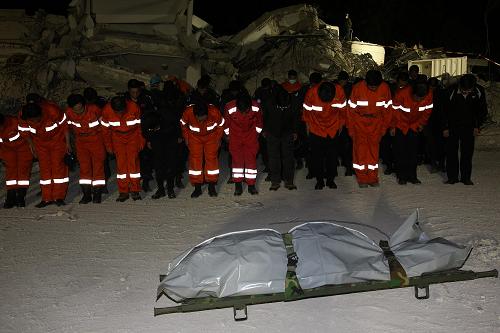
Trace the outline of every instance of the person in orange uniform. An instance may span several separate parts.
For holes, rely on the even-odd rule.
[[[71,148],[65,113],[54,103],[44,99],[36,94],[29,94],[27,97],[27,103],[22,109],[20,114],[18,128],[20,133],[29,143],[34,156],[38,158],[40,171],[40,182],[42,194],[42,201],[35,207],[42,208],[54,203],[59,206],[65,205],[65,199],[69,183],[69,172],[68,167],[65,163],[65,154],[71,152]]]
[[[18,121],[17,117],[0,115],[0,160],[2,160],[5,166],[5,175],[7,195],[3,208],[9,209],[16,206],[21,207],[25,207],[25,198],[28,187],[29,187],[33,156],[28,143],[20,134],[18,128]]]
[[[428,86],[426,77],[420,74],[413,84],[397,91],[394,98],[393,105],[394,114],[393,121],[393,129],[391,129],[391,135],[395,136],[395,145],[398,183],[403,186],[409,182],[416,185],[421,183],[417,176],[418,135],[427,123],[433,108],[433,96]]]
[[[68,97],[66,113],[69,127],[74,133],[76,140],[76,150],[77,156],[80,166],[80,178],[79,182],[82,189],[83,196],[79,203],[86,204],[92,201],[95,203],[101,203],[101,189],[105,185],[104,162],[106,152],[101,131],[100,116],[101,118],[101,110],[96,104],[86,104],[85,99],[82,95],[77,94],[73,94]]]
[[[344,91],[340,85],[325,81],[309,89],[306,94],[303,105],[304,109],[302,117],[307,127],[311,152],[312,172],[317,180],[315,189],[320,190],[324,188],[325,184],[324,179],[326,178],[326,185],[330,188],[337,188],[335,181],[337,162],[337,148],[338,134],[344,124],[344,120],[346,103]]]
[[[195,188],[191,195],[192,199],[198,197],[202,194],[202,186],[204,182],[208,183],[208,192],[211,197],[217,196],[216,188],[215,186],[218,180],[219,173],[218,156],[218,152],[223,131],[224,120],[218,108],[202,101],[195,101],[195,104],[187,106],[180,121],[184,139],[188,147],[189,153],[189,174],[190,182]]]
[[[119,196],[115,201],[122,202],[128,200],[131,196],[134,201],[141,200],[140,192],[141,188],[140,183],[141,176],[140,171],[139,152],[144,146],[145,142],[141,134],[140,119],[140,108],[136,103],[129,101],[123,96],[115,96],[111,100],[104,108],[102,114],[101,122],[106,150],[108,153],[115,154],[117,165],[117,180],[119,192]]]
[[[232,174],[235,185],[235,190],[234,195],[239,196],[243,193],[242,182],[244,178],[248,186],[248,192],[253,195],[259,194],[255,187],[257,172],[257,163],[256,159],[259,148],[259,136],[262,131],[263,125],[262,115],[258,102],[252,100],[248,94],[242,93],[234,100],[226,104],[224,113],[225,125],[224,131],[229,139],[229,148],[232,158]]]
[[[378,174],[379,164],[379,144],[381,139],[391,124],[392,110],[389,108],[392,103],[390,88],[388,84],[382,80],[382,74],[377,70],[369,70],[366,75],[365,80],[360,81],[354,85],[348,103],[348,108],[346,118],[346,125],[353,140],[353,168],[355,171],[359,187],[378,186],[379,184]]]

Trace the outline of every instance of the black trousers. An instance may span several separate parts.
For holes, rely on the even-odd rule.
[[[349,136],[347,128],[343,128],[343,129],[338,137],[339,153],[342,164],[347,170],[352,170],[353,142],[351,137]]]
[[[139,153],[139,157],[140,165],[141,177],[142,179],[148,181],[153,179],[153,154],[151,150],[147,147],[143,148]]]
[[[381,159],[383,164],[385,164],[387,168],[392,169],[396,168],[395,167],[394,148],[394,137],[391,136],[389,132],[387,132],[382,138],[380,142],[379,155]]]
[[[395,139],[396,166],[397,170],[397,176],[399,179],[404,181],[413,180],[417,178],[417,157],[418,151],[419,137],[418,133],[410,129],[405,135],[401,130],[397,129]]]
[[[311,133],[310,132],[309,139],[311,154],[312,171],[317,180],[321,181],[325,179],[330,180],[334,180],[337,172],[338,152],[337,154],[338,136],[324,138]]]
[[[428,124],[424,129],[424,134],[426,138],[426,153],[430,160],[430,164],[434,166],[442,167],[444,165],[445,153],[445,141],[442,135],[442,131],[431,124]]]
[[[261,135],[260,134],[258,141],[259,139],[259,154],[261,155],[265,168],[269,168],[269,156],[266,142],[267,138],[265,138]]]
[[[460,168],[460,181],[468,181],[471,179],[472,165],[472,160],[474,149],[475,139],[473,131],[473,128],[458,128],[458,129],[449,129],[450,134],[446,141],[446,165],[447,175],[449,180],[458,180],[458,174]],[[458,155],[460,149],[460,160]]]
[[[294,151],[294,145],[293,134],[284,135],[280,137],[276,137],[268,133],[266,137],[267,144],[267,148],[269,159],[270,176],[272,184],[280,184],[282,179],[287,183],[293,183],[295,166]]]
[[[152,152],[152,157],[156,180],[158,189],[164,189],[164,184],[166,180],[168,190],[173,190],[174,180],[178,173],[178,155],[179,157],[178,148],[179,146],[176,139],[175,140],[153,144],[151,152]]]

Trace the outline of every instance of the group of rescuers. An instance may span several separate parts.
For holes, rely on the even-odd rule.
[[[220,96],[211,87],[211,79],[208,75],[202,76],[194,90],[184,81],[172,76],[164,81],[156,74],[150,79],[150,89],[146,90],[144,83],[135,79],[128,81],[128,91],[107,101],[92,88],[86,88],[82,94],[73,94],[68,97],[66,110],[34,93],[29,94],[17,117],[0,115],[0,155],[5,165],[6,195],[4,208],[24,207],[33,160],[38,159],[42,200],[35,206],[40,208],[53,204],[64,205],[69,182],[69,167],[74,146],[79,166],[79,181],[83,195],[79,204],[100,203],[110,175],[109,159],[116,158],[116,175],[119,193],[117,201],[141,200],[140,191],[151,191],[149,184],[155,175],[157,188],[151,199],[164,197],[175,198],[174,187],[184,187],[182,179],[187,159],[189,180],[194,188],[191,197],[196,198],[202,194],[202,186],[207,184],[209,196],[217,196],[216,186],[220,172],[218,158],[221,148],[229,150],[228,161],[232,176],[228,182],[235,185],[234,195],[239,196],[243,191],[242,182],[247,183],[249,194],[256,195],[257,157],[260,151],[271,185],[269,190],[277,191],[283,180],[285,189],[294,190],[294,170],[308,166],[307,179],[316,178],[315,189],[336,188],[337,166],[340,160],[347,176],[355,175],[360,188],[379,186],[379,155],[386,167],[384,174],[396,173],[398,184],[420,184],[417,174],[417,164],[430,163],[432,172],[445,171],[449,179],[444,183],[472,185],[471,176],[474,141],[486,119],[487,111],[484,91],[472,74],[463,74],[455,85],[444,88],[439,80],[418,74],[418,66],[400,72],[393,86],[384,81],[380,71],[370,69],[364,78],[351,83],[348,73],[341,71],[335,81],[324,80],[317,71],[309,75],[309,84],[300,84],[296,70],[290,70],[286,81],[280,84],[268,78],[263,79],[252,97],[239,81],[232,81]]]

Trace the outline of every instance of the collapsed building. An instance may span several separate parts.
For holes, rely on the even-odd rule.
[[[418,47],[407,47],[402,43],[395,46],[388,58],[382,46],[361,41],[341,41],[338,26],[331,25],[319,18],[317,9],[313,6],[305,4],[291,6],[267,12],[235,35],[218,37],[212,33],[212,26],[193,13],[193,0],[153,0],[139,6],[131,0],[72,0],[66,16],[48,14],[40,10],[30,17],[22,10],[0,10],[0,107],[13,112],[22,101],[27,92],[37,92],[63,105],[69,93],[80,92],[87,86],[92,86],[102,95],[108,97],[125,90],[127,80],[134,78],[147,82],[154,73],[164,77],[175,76],[183,79],[193,86],[204,73],[212,76],[215,90],[221,92],[233,78],[241,80],[252,93],[263,78],[268,77],[279,82],[284,81],[288,70],[294,68],[299,74],[299,79],[307,83],[309,73],[316,71],[331,79],[335,78],[339,71],[345,70],[353,77],[361,77],[370,69],[379,68],[387,79],[394,78],[395,73],[411,61],[447,57],[443,49],[424,50]]]

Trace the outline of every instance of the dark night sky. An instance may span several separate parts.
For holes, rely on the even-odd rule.
[[[343,28],[344,15],[348,11],[352,19],[354,33],[360,40],[388,45],[393,45],[395,41],[405,41],[409,46],[418,42],[427,48],[444,46],[446,50],[470,52],[478,54],[486,54],[486,32],[484,17],[487,7],[494,7],[488,10],[491,56],[498,61],[500,53],[499,36],[500,26],[498,18],[500,11],[500,0],[481,0],[469,1],[467,6],[459,5],[457,1],[430,1],[426,0],[416,1],[388,0],[379,1],[365,0],[336,1],[332,0],[308,1],[318,8],[320,16],[327,23]],[[305,2],[303,1],[265,0],[240,1],[195,0],[195,14],[212,24],[216,35],[234,34],[245,27],[265,12],[282,7]],[[50,12],[64,15],[68,0],[19,0],[7,6],[19,8],[44,8]]]

